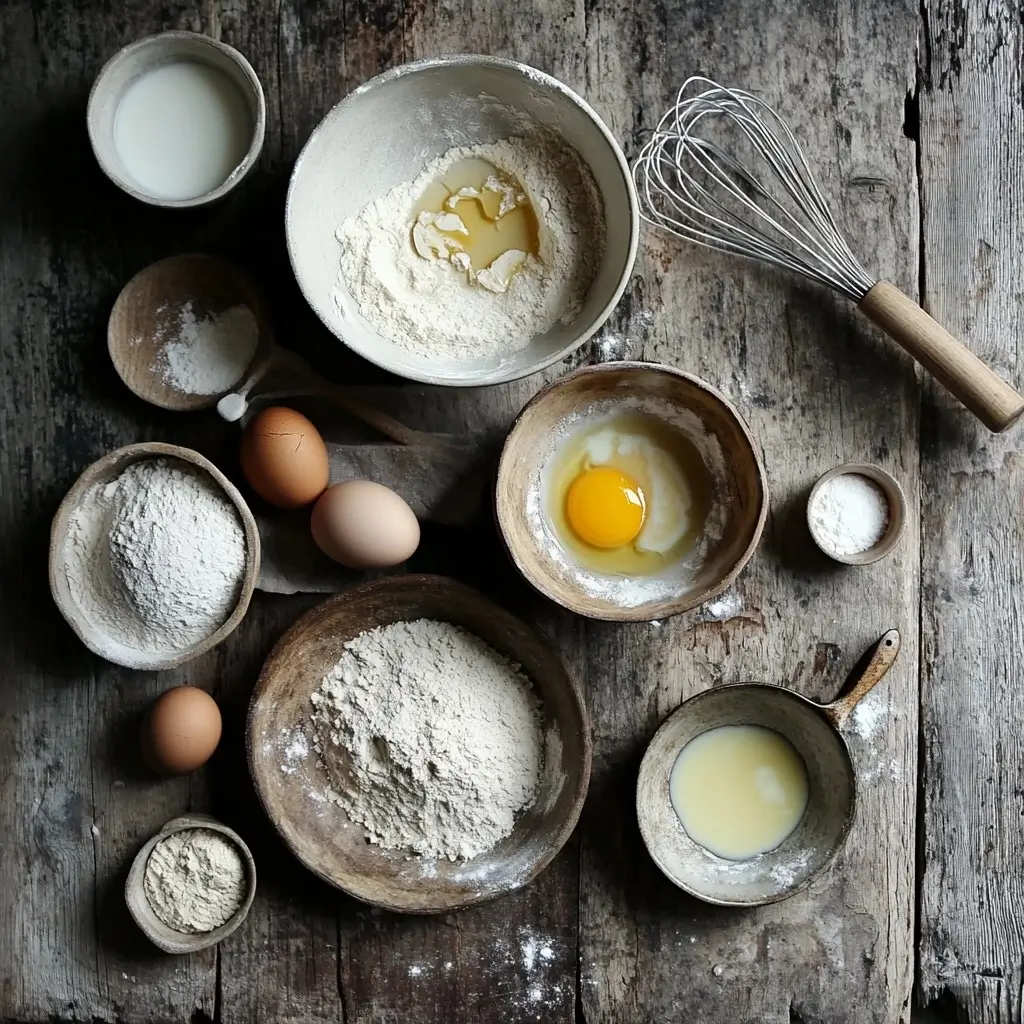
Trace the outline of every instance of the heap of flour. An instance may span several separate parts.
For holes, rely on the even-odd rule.
[[[341,246],[342,290],[336,295],[343,312],[349,294],[359,312],[377,332],[408,351],[442,361],[500,358],[526,347],[532,339],[559,324],[570,322],[578,315],[605,251],[605,226],[601,198],[591,173],[576,151],[556,134],[539,128],[532,133],[482,145],[452,149],[426,166],[416,179],[395,188],[340,225],[337,236]],[[449,264],[422,259],[413,246],[410,235],[417,205],[427,188],[453,165],[472,158],[485,161],[520,184],[539,221],[538,255],[531,255],[500,294],[474,284]]]
[[[351,819],[365,827],[371,841],[384,847],[453,860],[472,858],[511,833],[517,813],[532,802],[539,785],[543,761],[543,739],[538,701],[522,671],[478,638],[451,624],[424,619],[387,626],[364,633],[346,644],[342,656],[311,697],[316,748],[329,777],[328,797],[341,805]]]
[[[207,638],[223,624],[238,603],[246,562],[246,544],[241,520],[233,504],[206,473],[178,459],[155,458],[130,464],[114,481],[92,485],[70,518],[66,549],[66,573],[70,594],[87,619],[110,639],[128,649],[149,653],[166,653],[184,650]]]
[[[209,932],[229,921],[244,903],[247,892],[247,873],[240,852],[227,837],[210,829],[197,828],[176,832],[158,842],[153,848],[146,865],[143,883],[145,895],[155,914],[171,929],[188,934]]]

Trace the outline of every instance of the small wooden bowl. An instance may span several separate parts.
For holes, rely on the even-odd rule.
[[[261,83],[250,63],[241,53],[225,43],[201,34],[183,31],[167,31],[138,40],[120,50],[103,66],[90,92],[87,110],[88,133],[94,154],[101,168],[114,184],[136,199],[152,205],[169,208],[189,208],[208,204],[223,198],[254,168],[263,147],[266,123],[266,102]],[[243,158],[223,182],[204,194],[188,199],[170,199],[150,194],[135,181],[124,166],[114,140],[117,110],[128,88],[141,76],[164,65],[177,62],[201,63],[216,69],[234,83],[246,101],[252,123],[251,141]]]
[[[266,303],[249,277],[233,264],[221,258],[203,254],[183,254],[158,261],[135,274],[120,292],[109,317],[107,332],[108,350],[115,370],[131,391],[146,402],[174,411],[192,411],[214,407],[222,396],[243,379],[260,352],[273,343]],[[228,389],[212,395],[191,394],[172,387],[164,379],[159,367],[161,350],[173,337],[182,306],[191,301],[196,319],[201,320],[239,305],[248,307],[256,318],[259,328],[259,339],[250,363]]]
[[[238,928],[250,910],[256,892],[256,875],[255,862],[248,847],[236,832],[207,815],[194,814],[176,818],[166,823],[160,831],[146,842],[134,859],[125,884],[125,898],[131,916],[142,931],[156,946],[167,953],[184,954],[195,952],[214,945],[226,938]],[[222,925],[208,932],[190,934],[176,931],[165,924],[154,912],[145,893],[144,878],[150,854],[158,843],[176,832],[204,829],[222,834],[236,845],[246,866],[247,882],[247,895],[242,904],[232,917]]]
[[[426,574],[384,578],[346,590],[306,613],[274,647],[264,666],[250,703],[247,730],[248,762],[256,790],[271,821],[298,859],[320,878],[359,899],[390,910],[420,914],[444,912],[483,902],[526,885],[548,865],[573,832],[584,801],[591,767],[590,728],[582,693],[554,651],[523,623],[470,588],[451,579]],[[423,618],[449,622],[466,629],[518,664],[532,682],[543,705],[546,763],[540,790],[532,806],[520,816],[511,835],[489,850],[464,863],[415,856],[404,850],[387,850],[367,842],[364,829],[350,821],[342,808],[325,800],[326,776],[317,766],[310,725],[311,695],[340,655],[344,644],[363,632],[380,626]]]
[[[79,477],[59,506],[51,527],[49,559],[49,577],[51,593],[58,608],[72,629],[89,649],[109,661],[135,669],[160,670],[179,666],[207,652],[226,638],[238,625],[246,612],[259,574],[260,560],[260,539],[255,519],[239,491],[213,463],[194,450],[160,442],[146,442],[126,446],[110,453],[88,467]],[[154,653],[135,650],[110,637],[87,619],[71,593],[67,577],[67,546],[70,519],[88,490],[96,483],[106,483],[116,479],[130,464],[157,457],[180,459],[208,473],[233,503],[241,519],[246,541],[246,564],[238,603],[230,616],[215,633],[186,650],[170,653]]]
[[[815,543],[824,554],[838,562],[850,565],[863,565],[875,562],[889,554],[901,539],[907,517],[906,502],[902,488],[896,479],[877,465],[860,463],[847,463],[835,467],[824,474],[817,480],[808,497],[806,516],[809,530]],[[876,544],[865,551],[849,555],[840,553],[829,547],[827,543],[816,531],[812,516],[813,504],[817,495],[827,482],[840,475],[862,475],[880,486],[887,500],[889,516],[885,532]]]
[[[499,463],[495,500],[496,517],[505,544],[516,567],[539,591],[571,611],[591,618],[624,621],[650,621],[687,611],[711,599],[730,587],[753,553],[760,538],[768,511],[768,489],[764,468],[750,432],[732,404],[712,386],[694,376],[664,365],[635,362],[616,362],[583,368],[546,386],[525,406],[507,436]],[[560,541],[547,514],[546,471],[559,446],[589,418],[596,420],[621,412],[639,412],[664,421],[695,440],[704,435],[697,447],[713,443],[720,456],[718,467],[707,465],[716,482],[709,521],[724,510],[724,525],[719,539],[711,544],[693,578],[685,561],[657,576],[622,581],[585,569]]]

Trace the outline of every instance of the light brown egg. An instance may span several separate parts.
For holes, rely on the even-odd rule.
[[[220,711],[215,701],[205,691],[189,686],[179,686],[168,690],[159,696],[150,708],[143,723],[141,742],[143,753],[153,769],[162,774],[171,775],[183,775],[193,772],[206,763],[216,748],[221,737],[222,723]]]
[[[241,448],[241,466],[248,482],[260,497],[276,506],[289,509],[299,508],[312,502],[325,490],[329,481],[329,465],[327,451],[321,436],[311,421],[300,413],[284,407],[271,407],[262,411],[250,421],[243,434]]]
[[[337,484],[327,489],[317,502],[311,517],[311,529],[315,542],[329,557],[350,568],[376,568],[392,566],[403,562],[415,552],[420,540],[420,526],[410,506],[398,494],[384,486],[368,480],[356,480]]]

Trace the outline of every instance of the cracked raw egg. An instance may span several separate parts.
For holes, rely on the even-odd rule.
[[[266,501],[281,508],[294,509],[310,504],[324,492],[329,482],[329,463],[327,450],[320,433],[309,419],[296,411],[283,407],[270,407],[257,414],[247,425],[243,434],[241,448],[241,465],[244,475],[255,492]]]
[[[601,572],[629,576],[653,575],[690,554],[701,534],[711,505],[712,477],[695,446],[684,434],[659,419],[639,413],[626,413],[589,422],[569,437],[555,453],[548,480],[548,514],[562,543],[582,565]]]

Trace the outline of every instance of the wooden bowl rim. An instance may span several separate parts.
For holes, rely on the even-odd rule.
[[[139,399],[157,407],[176,412],[198,411],[215,407],[221,398],[230,393],[243,382],[260,356],[273,342],[273,333],[266,301],[250,275],[230,260],[214,254],[199,252],[187,252],[162,258],[138,270],[122,287],[108,315],[106,333],[108,355],[120,380]],[[137,386],[137,376],[130,379],[126,373],[121,355],[128,341],[114,331],[114,320],[128,305],[131,294],[146,278],[174,266],[185,265],[190,263],[205,264],[222,277],[233,276],[241,283],[246,305],[250,307],[257,321],[258,331],[258,342],[252,358],[239,380],[226,391],[210,395],[202,395],[168,389],[169,395],[146,392]]]
[[[637,778],[634,801],[639,830],[649,856],[662,873],[672,884],[705,903],[727,907],[750,908],[782,902],[807,888],[829,868],[844,846],[855,820],[858,801],[857,772],[848,743],[842,731],[828,718],[824,706],[787,686],[753,681],[740,681],[716,685],[700,691],[686,699],[663,719],[646,745]],[[841,830],[832,847],[820,864],[786,889],[758,899],[732,900],[710,896],[691,886],[668,870],[659,857],[647,817],[642,811],[641,795],[654,785],[652,751],[660,735],[672,726],[677,720],[691,715],[697,705],[721,692],[751,690],[766,690],[785,695],[815,712],[828,727],[836,738],[850,784],[850,793]],[[832,799],[827,793],[824,799]]]
[[[719,596],[734,583],[753,555],[761,539],[770,504],[767,476],[761,455],[749,428],[733,403],[713,385],[691,373],[663,364],[644,361],[623,360],[582,367],[545,385],[522,408],[511,425],[502,445],[493,489],[495,513],[503,546],[521,575],[544,596],[570,611],[583,617],[600,621],[641,622],[664,619],[693,609]],[[601,613],[587,610],[568,598],[571,593],[567,586],[562,595],[547,583],[546,578],[529,567],[521,552],[510,541],[506,527],[508,510],[500,498],[501,479],[506,472],[513,435],[528,412],[555,391],[580,378],[601,375],[622,370],[652,372],[681,378],[709,395],[720,404],[738,427],[754,464],[760,495],[759,512],[749,542],[732,567],[719,582],[701,591],[662,601],[656,601],[631,607],[615,607]]]
[[[544,871],[567,843],[578,823],[589,787],[592,763],[592,724],[582,689],[576,677],[565,665],[557,648],[537,630],[474,588],[453,578],[437,574],[403,574],[383,577],[349,587],[329,597],[304,613],[282,636],[267,655],[250,698],[246,718],[246,753],[250,776],[260,803],[278,835],[299,862],[321,880],[363,903],[393,912],[420,916],[465,909],[497,898],[525,887]],[[581,762],[578,782],[568,813],[528,872],[518,876],[513,884],[487,889],[461,899],[447,898],[431,904],[411,907],[401,902],[373,899],[351,885],[351,879],[363,876],[347,875],[345,884],[313,865],[297,850],[268,805],[261,773],[257,768],[255,753],[255,719],[258,704],[270,687],[272,672],[281,653],[302,631],[307,620],[330,606],[342,605],[375,592],[399,586],[424,586],[430,584],[447,592],[458,592],[534,636],[559,662],[580,722]]]
[[[906,498],[902,487],[896,478],[877,464],[858,462],[849,462],[837,465],[820,476],[809,493],[806,506],[806,520],[812,539],[821,552],[834,561],[851,566],[872,564],[887,556],[898,544],[902,538],[907,518]],[[865,551],[850,555],[844,555],[828,549],[820,540],[813,525],[811,511],[814,500],[825,483],[841,475],[862,475],[879,485],[886,497],[889,513],[889,522],[883,535],[875,545]]]
[[[62,615],[85,646],[94,653],[113,663],[136,669],[160,670],[178,667],[206,653],[221,642],[236,629],[247,611],[259,574],[261,550],[256,520],[240,492],[212,462],[195,450],[163,442],[138,442],[113,450],[84,469],[60,503],[51,525],[48,570],[51,595]],[[185,651],[163,655],[141,652],[132,660],[117,661],[96,645],[93,637],[103,633],[86,622],[74,601],[66,601],[58,584],[65,565],[64,552],[70,519],[85,492],[109,470],[120,463],[125,467],[148,458],[178,458],[204,471],[220,486],[240,515],[246,542],[246,561],[238,603],[226,621],[211,635]]]
[[[256,870],[255,861],[247,845],[235,831],[208,815],[195,813],[183,815],[170,820],[144,844],[134,858],[125,883],[125,900],[132,918],[150,941],[164,952],[175,954],[186,954],[213,946],[233,933],[245,919],[254,900],[256,889]],[[247,876],[247,892],[243,903],[225,923],[208,932],[194,933],[178,933],[158,919],[149,906],[144,887],[144,876],[150,854],[159,842],[173,834],[202,828],[224,835],[235,844],[246,866]]]

